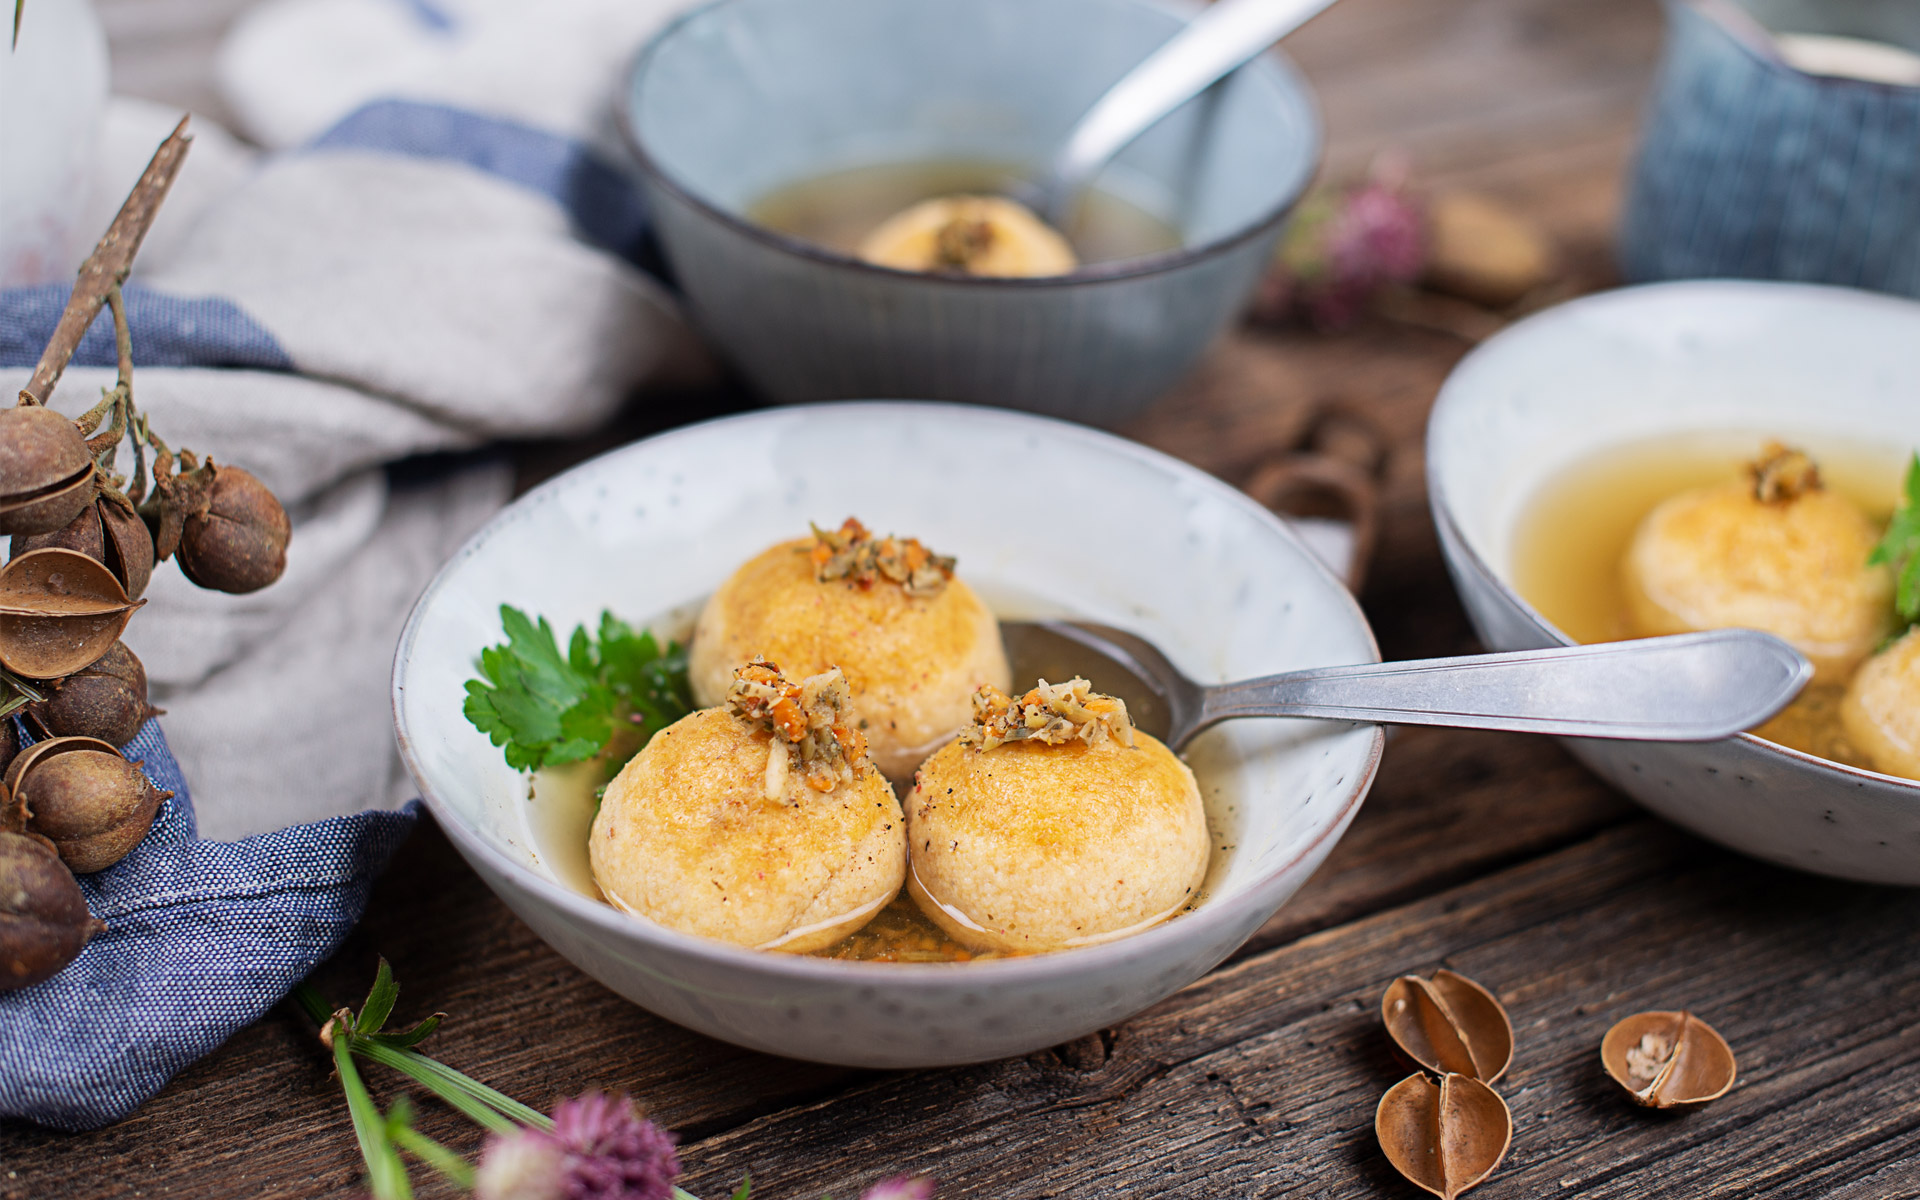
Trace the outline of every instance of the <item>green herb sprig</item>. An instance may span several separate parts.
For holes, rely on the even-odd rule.
[[[523,1127],[551,1131],[555,1124],[550,1117],[421,1053],[415,1048],[439,1026],[445,1015],[437,1012],[402,1032],[384,1032],[400,990],[386,959],[380,959],[374,984],[357,1015],[349,1008],[334,1009],[308,982],[296,985],[292,998],[321,1029],[321,1039],[332,1053],[336,1074],[342,1086],[374,1200],[411,1200],[413,1192],[402,1150],[439,1173],[463,1192],[475,1188],[475,1170],[459,1153],[413,1128],[414,1109],[403,1093],[382,1114],[355,1063],[356,1056],[386,1066],[419,1085],[491,1133],[508,1135]],[[698,1200],[689,1193],[675,1186],[672,1200]]]
[[[608,613],[602,613],[597,638],[582,625],[573,631],[565,655],[560,651],[553,628],[544,617],[537,621],[505,604],[500,611],[507,642],[482,650],[478,665],[485,678],[466,683],[465,716],[503,750],[508,765],[524,770],[587,760],[605,752],[619,731],[637,728],[641,743],[693,709],[684,646],[670,641],[663,650],[649,631],[637,631]]]
[[[1869,565],[1890,565],[1896,575],[1895,607],[1902,620],[1910,624],[1920,620],[1920,452],[1911,457],[1905,480],[1903,504],[1893,515],[1882,538],[1869,557]]]

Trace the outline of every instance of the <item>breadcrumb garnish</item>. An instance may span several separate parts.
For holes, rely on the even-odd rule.
[[[777,665],[757,656],[748,664],[737,669],[726,699],[727,709],[737,718],[772,736],[767,773],[767,794],[770,799],[782,798],[789,772],[799,772],[809,787],[825,794],[841,783],[850,783],[868,764],[868,745],[850,711],[850,689],[838,666],[795,683],[782,676]]]
[[[850,516],[836,532],[813,526],[814,544],[808,549],[820,583],[844,579],[866,590],[881,578],[900,585],[909,597],[928,597],[938,594],[953,576],[956,559],[934,554],[916,538],[876,537],[858,520]]]
[[[1762,449],[1760,458],[1747,466],[1753,485],[1755,499],[1767,504],[1780,504],[1788,502],[1807,492],[1821,490],[1824,486],[1817,465],[1809,455],[1798,449],[1790,448],[1779,442],[1769,442]]]
[[[974,723],[960,733],[959,741],[988,750],[1011,741],[1035,741],[1049,745],[1061,745],[1077,740],[1094,747],[1111,737],[1127,747],[1134,746],[1133,727],[1123,701],[1113,696],[1094,692],[1088,680],[1079,677],[1056,685],[1044,680],[1016,700],[989,685],[981,687],[973,696]]]

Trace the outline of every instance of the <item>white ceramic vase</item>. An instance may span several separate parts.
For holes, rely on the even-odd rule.
[[[90,0],[27,0],[16,46],[0,45],[0,287],[18,287],[70,278],[90,245],[90,231],[79,227],[87,209],[95,152],[108,92],[108,55],[106,37]],[[12,5],[0,5],[0,25],[11,28]]]

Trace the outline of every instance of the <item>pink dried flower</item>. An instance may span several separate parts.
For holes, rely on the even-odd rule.
[[[931,1200],[934,1194],[935,1182],[931,1177],[901,1174],[883,1180],[871,1186],[862,1193],[861,1200]]]
[[[475,1193],[482,1200],[565,1200],[564,1170],[566,1153],[556,1139],[544,1131],[522,1129],[512,1134],[491,1136],[486,1142],[475,1177]]]
[[[1383,286],[1413,282],[1423,270],[1426,248],[1424,213],[1406,188],[1404,167],[1384,158],[1361,186],[1341,196],[1316,195],[1301,205],[1284,239],[1275,267],[1264,284],[1255,314],[1265,320],[1279,320],[1294,314],[1304,315],[1319,329],[1336,329],[1351,323]]]
[[[1383,281],[1407,282],[1417,277],[1423,266],[1425,248],[1421,216],[1400,188],[1372,181],[1348,196],[1344,206],[1326,232],[1326,250],[1336,273],[1364,276]]]
[[[675,1136],[642,1117],[629,1098],[593,1092],[558,1103],[553,1112],[554,1128],[551,1132],[528,1129],[489,1138],[474,1181],[477,1200],[669,1200],[680,1169],[674,1149]]]

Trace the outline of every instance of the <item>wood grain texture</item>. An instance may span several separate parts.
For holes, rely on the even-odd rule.
[[[1875,1198],[1920,1194],[1920,896],[1796,876],[1736,858],[1646,818],[1548,742],[1514,735],[1407,729],[1395,735],[1369,802],[1319,874],[1227,966],[1119,1028],[1022,1059],[966,1069],[895,1074],[843,1071],[757,1056],[680,1030],[621,1001],[555,956],[487,892],[430,825],[416,833],[377,888],[369,919],[315,981],[328,995],[354,1003],[384,953],[404,984],[398,1017],[453,1013],[430,1052],[538,1106],[590,1086],[632,1091],[686,1138],[687,1184],[712,1200],[751,1168],[766,1198],[849,1197],[883,1173],[916,1168],[941,1177],[941,1196],[1413,1196],[1373,1145],[1372,1110],[1382,1091],[1407,1073],[1377,1025],[1378,993],[1395,975],[1445,965],[1488,984],[1512,1010],[1519,1042],[1514,1068],[1500,1084],[1518,1123],[1510,1158],[1476,1196]],[[1331,138],[1323,179],[1353,179],[1382,148],[1408,152],[1423,185],[1481,188],[1534,215],[1558,240],[1576,290],[1611,282],[1611,222],[1660,28],[1654,0],[1344,0],[1287,43],[1320,92]],[[1433,395],[1469,339],[1376,318],[1340,336],[1242,330],[1132,432],[1235,483],[1328,405],[1364,413],[1386,440],[1381,548],[1362,599],[1390,658],[1465,652],[1474,642],[1445,576],[1425,501],[1422,436]],[[363,1194],[348,1118],[309,1025],[284,1007],[244,1030],[122,1124],[81,1137],[0,1124],[0,1196],[348,1197]],[[1599,1037],[1628,1011],[1690,1006],[1729,1036],[1743,1068],[1731,1095],[1677,1119],[1631,1109],[1599,1071]],[[103,0],[122,89],[207,109],[216,34],[241,1]],[[618,441],[745,402],[729,390],[641,399],[601,438],[520,448],[523,484]],[[427,1102],[421,1127],[466,1152],[479,1146],[471,1125]],[[395,1095],[395,1077],[371,1069],[377,1095]]]
[[[749,1166],[773,1195],[847,1194],[892,1165],[938,1175],[943,1197],[1408,1195],[1378,1152],[1371,1125],[1380,1093],[1408,1073],[1378,1024],[1378,996],[1395,975],[1445,966],[1486,984],[1510,1008],[1517,1035],[1515,1066],[1499,1086],[1517,1118],[1508,1162],[1475,1194],[1488,1197],[1820,1196],[1839,1182],[1894,1166],[1920,1149],[1920,1034],[1910,1017],[1920,998],[1920,964],[1911,953],[1920,894],[1839,884],[1756,866],[1642,819],[1567,849],[1238,961],[1104,1036],[1102,1057],[1047,1052],[983,1067],[885,1077],[689,1145],[692,1189],[711,1195]],[[1740,1082],[1727,1098],[1678,1120],[1632,1108],[1599,1069],[1598,1042],[1615,1019],[1642,1008],[1693,1008],[1726,1034],[1741,1058]]]

